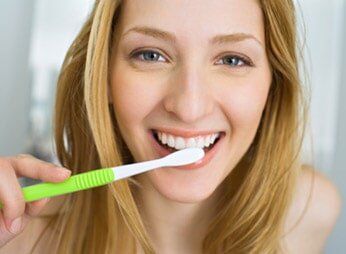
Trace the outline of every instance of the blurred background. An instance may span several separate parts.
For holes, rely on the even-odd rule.
[[[89,0],[61,0],[57,1],[35,0],[17,0],[7,1],[1,0],[0,6],[0,156],[7,156],[23,153],[29,153],[41,159],[58,163],[55,156],[54,145],[52,133],[52,112],[54,101],[56,80],[65,54],[68,48],[91,9],[93,1]],[[346,194],[346,156],[346,60],[346,2],[342,0],[297,0],[299,28],[301,34],[305,35],[305,46],[304,51],[307,67],[305,74],[310,78],[306,84],[311,88],[310,122],[310,128],[307,133],[304,144],[303,157],[306,163],[313,164],[337,185],[343,197],[343,210],[336,227],[328,241],[326,253],[344,253],[346,245],[346,214],[345,210]],[[26,178],[21,180],[23,186],[36,182]]]

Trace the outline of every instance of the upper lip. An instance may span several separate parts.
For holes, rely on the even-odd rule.
[[[175,136],[178,136],[188,138],[193,137],[206,135],[210,135],[216,133],[220,133],[223,131],[213,130],[202,130],[198,131],[194,130],[187,130],[172,128],[154,128],[153,131],[157,131],[166,133],[171,134]]]

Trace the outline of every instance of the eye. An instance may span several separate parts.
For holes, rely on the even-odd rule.
[[[253,66],[252,61],[244,57],[236,55],[229,55],[220,59],[222,64],[224,64],[228,65],[232,67],[240,67],[249,66]],[[217,62],[220,63],[220,61]]]
[[[165,61],[165,58],[159,53],[155,51],[149,50],[144,50],[136,52],[131,55],[131,58],[137,59],[141,61],[148,62],[155,62],[159,60],[160,59],[164,61]],[[161,62],[163,61],[158,61]]]

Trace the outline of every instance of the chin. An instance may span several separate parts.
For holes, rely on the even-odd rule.
[[[209,178],[203,181],[203,178],[197,179],[192,179],[188,177],[182,175],[181,177],[170,177],[169,174],[163,174],[162,170],[165,169],[160,169],[155,171],[147,173],[146,176],[150,184],[154,189],[157,192],[162,196],[171,201],[182,203],[198,203],[203,201],[209,198],[214,192],[218,185],[216,182]]]

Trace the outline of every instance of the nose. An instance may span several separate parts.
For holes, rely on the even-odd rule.
[[[194,123],[210,114],[213,110],[214,103],[210,84],[208,83],[207,78],[202,68],[189,66],[178,68],[168,81],[169,83],[169,87],[168,92],[164,99],[163,103],[166,111],[174,115],[179,121],[187,123]]]

